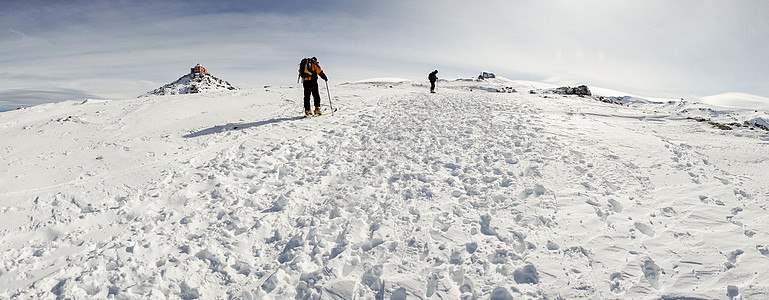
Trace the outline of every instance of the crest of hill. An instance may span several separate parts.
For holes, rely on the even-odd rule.
[[[145,97],[159,95],[168,95],[191,94],[219,90],[234,90],[238,89],[229,83],[210,74],[203,69],[196,66],[193,71],[183,76],[177,80],[140,96],[141,97]]]

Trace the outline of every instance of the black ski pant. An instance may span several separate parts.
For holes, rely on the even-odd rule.
[[[434,92],[435,88],[435,83],[437,82],[433,81],[430,81],[431,85],[430,91],[433,92]]]
[[[312,95],[314,99],[314,103],[315,107],[320,108],[320,101],[319,88],[316,80],[303,80],[304,96],[304,105],[305,111],[311,110],[310,101],[310,95]]]

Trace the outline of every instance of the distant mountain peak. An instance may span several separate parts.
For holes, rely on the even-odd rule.
[[[217,90],[234,90],[239,89],[233,86],[228,82],[211,75],[204,67],[198,64],[196,66],[191,68],[189,73],[183,76],[177,80],[140,96],[141,97],[146,97],[156,95],[168,95],[191,94]]]

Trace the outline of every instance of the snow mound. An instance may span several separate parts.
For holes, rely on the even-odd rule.
[[[83,101],[82,100],[81,105],[90,104],[102,104],[107,103],[111,100],[93,99],[87,99]]]
[[[552,84],[534,81],[526,80],[514,80],[499,76],[494,77],[496,78],[487,78],[480,81],[485,83],[501,85],[508,86],[515,88],[522,91],[537,90],[543,90],[555,88],[558,86]]]
[[[233,86],[228,82],[207,73],[190,73],[183,76],[177,80],[145,94],[139,97],[146,97],[156,95],[170,95],[191,94],[219,90],[234,90],[239,89]]]
[[[413,80],[408,79],[392,77],[378,77],[376,78],[372,78],[360,80],[352,82],[350,83],[357,84],[394,84],[410,82]]]

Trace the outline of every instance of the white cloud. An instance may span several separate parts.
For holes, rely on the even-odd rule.
[[[754,110],[760,110],[769,111],[769,98],[762,97],[743,93],[732,92],[730,93],[725,93],[711,96],[701,97],[700,101],[708,104],[721,106]]]

